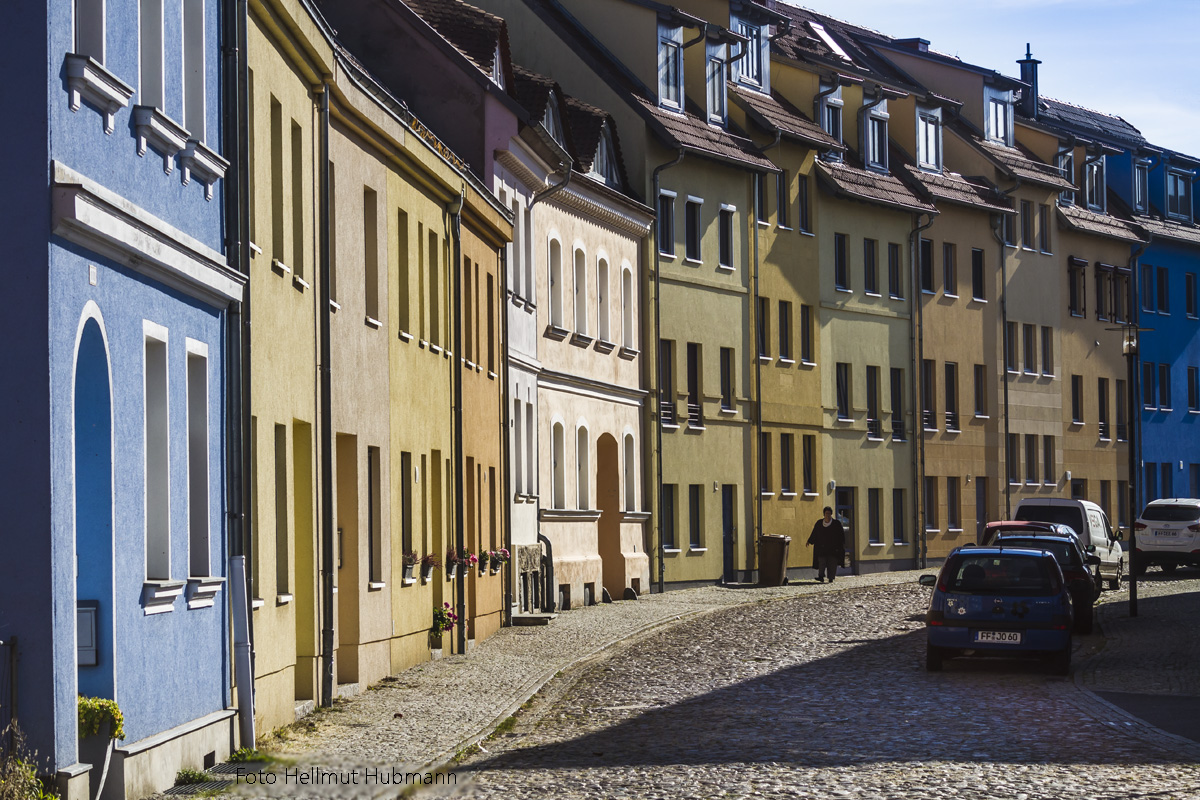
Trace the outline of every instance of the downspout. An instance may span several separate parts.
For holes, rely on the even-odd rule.
[[[320,460],[321,546],[321,608],[322,612],[321,649],[322,690],[320,700],[323,707],[332,707],[336,686],[334,667],[334,648],[335,626],[334,615],[335,539],[333,469],[332,395],[330,314],[331,282],[329,167],[330,112],[329,107],[329,86],[322,86],[320,112],[321,121],[319,217],[321,274],[318,301],[319,328]]]
[[[654,396],[658,406],[655,412],[656,426],[656,483],[655,488],[657,513],[654,518],[657,530],[658,592],[663,593],[665,589],[665,556],[662,529],[662,398],[661,334],[661,260],[659,248],[660,227],[659,214],[661,210],[659,203],[661,172],[679,164],[685,158],[685,151],[680,147],[674,160],[658,165],[652,172],[653,200],[656,210],[653,226],[653,237],[650,243],[654,253],[654,329],[653,346],[655,350],[653,362],[655,366],[654,384],[655,388]]]
[[[449,360],[453,375],[452,413],[454,426],[455,498],[455,540],[456,554],[463,551],[465,547],[463,474],[464,470],[463,455],[462,384],[463,361],[462,357],[461,260],[461,214],[465,198],[465,187],[457,197],[447,203],[445,210],[452,218],[452,237],[453,243],[452,260],[450,265],[451,305],[453,312],[453,349],[454,354]],[[465,653],[467,644],[466,583],[470,574],[469,564],[462,569],[455,588],[455,604],[459,622],[457,626],[457,647],[460,654]]]
[[[534,194],[527,206],[527,210],[531,210],[536,203],[549,197],[566,188],[570,182],[573,171],[573,160],[567,158],[563,165],[565,173],[564,179],[560,182],[550,186]]]
[[[910,290],[913,301],[913,309],[910,315],[910,349],[915,361],[910,389],[910,396],[914,421],[912,434],[916,447],[911,449],[914,506],[913,514],[919,546],[916,557],[918,568],[927,567],[927,538],[925,526],[923,483],[925,468],[924,425],[919,423],[923,408],[919,399],[919,388],[923,358],[923,306],[918,278],[919,262],[919,234],[934,224],[935,214],[923,211],[914,216],[914,226],[909,235],[910,265]],[[922,225],[917,224],[922,214],[928,215],[928,221]]]
[[[762,195],[763,173],[754,173],[753,189],[755,193],[750,205],[753,209],[752,214],[754,260],[753,265],[753,290],[750,314],[753,323],[751,329],[753,345],[755,376],[755,418],[756,438],[752,449],[755,454],[755,484],[753,488],[756,501],[756,537],[755,544],[761,546],[763,513],[761,468],[762,464],[762,415],[761,376],[762,362],[757,346],[758,325],[762,323],[759,317],[759,244],[758,221],[760,211],[757,207],[758,200]],[[755,569],[757,569],[757,546],[753,552],[755,559]],[[777,144],[781,137],[781,132],[777,132]],[[786,564],[784,564],[784,572],[786,577]]]
[[[224,187],[227,236],[226,250],[232,267],[247,278],[242,301],[229,304],[226,314],[226,432],[228,473],[226,486],[228,515],[230,608],[234,656],[234,679],[237,690],[239,741],[242,746],[255,746],[253,626],[249,608],[251,574],[247,568],[247,556],[251,551],[251,528],[245,505],[248,490],[250,449],[245,443],[250,413],[249,379],[250,357],[249,213],[247,75],[245,25],[247,17],[246,0],[225,0],[222,5],[223,25],[224,86],[226,105],[234,107],[234,114],[225,117],[225,151],[231,155],[231,169]]]
[[[1011,518],[1011,486],[1007,473],[1012,467],[1008,462],[1008,444],[1010,432],[1010,420],[1009,375],[1008,366],[1010,358],[1007,330],[1008,319],[1007,310],[1007,245],[1000,231],[1003,224],[1004,214],[997,214],[991,231],[998,244],[1000,257],[1001,283],[999,299],[1000,303],[1002,355],[1001,373],[1003,377],[1003,418],[1004,436],[1002,445],[1005,453],[1005,474],[998,476],[1005,488],[1005,519]],[[1013,186],[999,193],[1001,198],[1006,199],[1022,185],[1022,178],[1018,175],[1014,175],[1015,182]]]
[[[840,75],[834,73],[830,81],[831,84],[829,89],[819,91],[814,97],[814,119],[819,127],[824,128],[821,112],[824,99],[832,95],[838,91],[842,85]]]
[[[511,450],[510,427],[506,422],[511,404],[508,360],[506,356],[508,343],[507,258],[507,247],[500,250],[500,284],[498,294],[500,306],[500,325],[501,341],[496,344],[496,351],[500,361],[501,379],[501,407],[500,420],[502,449],[501,490],[502,523],[504,527],[502,546],[510,552],[510,560],[503,572],[504,600],[501,622],[502,626],[511,626],[513,598],[513,566],[516,562],[512,538],[511,524],[512,520],[510,493],[510,463]]]

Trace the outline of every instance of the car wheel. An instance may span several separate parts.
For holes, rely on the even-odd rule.
[[[927,643],[926,660],[926,670],[930,672],[935,672],[942,671],[943,667],[944,656],[942,650],[939,648]]]
[[[1173,573],[1175,570],[1177,565],[1174,563],[1162,563],[1161,568],[1164,573]]]
[[[1072,647],[1069,640],[1064,649],[1054,654],[1051,660],[1051,668],[1053,673],[1057,675],[1066,676],[1070,674]]]
[[[1088,635],[1093,632],[1094,622],[1094,606],[1088,605],[1080,607],[1075,622],[1075,626],[1076,632],[1082,635]]]
[[[1116,573],[1113,578],[1109,579],[1108,586],[1109,590],[1117,590],[1120,588],[1123,571],[1123,559],[1118,562]]]

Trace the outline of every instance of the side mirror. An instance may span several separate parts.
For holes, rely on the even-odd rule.
[[[1090,544],[1086,546],[1085,552],[1090,555],[1095,553],[1096,549],[1095,545]]]
[[[918,582],[921,586],[932,587],[936,586],[937,580],[937,576],[928,574],[919,576]]]
[[[1116,529],[1114,539],[1117,541],[1122,541],[1124,538],[1124,532],[1120,529]]]
[[[1090,554],[1085,557],[1085,563],[1090,566],[1098,566],[1102,563],[1100,557],[1094,554]]]

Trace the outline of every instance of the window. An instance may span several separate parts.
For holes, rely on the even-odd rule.
[[[620,186],[621,182],[619,167],[615,154],[610,130],[606,121],[601,128],[599,140],[589,174],[594,177],[600,178],[606,185],[616,188]]]
[[[772,490],[771,473],[771,442],[769,433],[763,432],[759,438],[759,471],[760,493],[765,495],[769,495],[773,494]]]
[[[1097,264],[1095,275],[1096,314],[1098,320],[1107,321],[1109,317],[1109,304],[1112,270],[1104,265]]]
[[[278,424],[274,426],[273,452],[274,458],[274,493],[276,584],[276,595],[286,595],[290,593],[290,567],[287,458],[287,438],[285,425]],[[368,548],[372,544],[368,535]],[[368,534],[371,520],[368,517]]]
[[[285,246],[285,232],[284,157],[282,104],[271,94],[270,101],[270,174],[271,188],[270,197],[272,232],[271,243],[272,257],[282,263],[286,261]]]
[[[211,574],[209,528],[210,524],[209,475],[209,415],[207,346],[188,339],[186,362],[187,415],[189,570],[190,576],[207,576]]]
[[[765,224],[769,224],[769,212],[767,194],[767,179],[765,175],[757,174],[754,182],[756,198],[756,220],[760,223]]]
[[[836,289],[849,292],[850,288],[848,265],[847,235],[842,233],[834,233],[834,280]]]
[[[813,321],[812,306],[806,305],[800,305],[800,359],[807,364],[814,364],[813,341]]]
[[[1006,370],[1011,373],[1015,373],[1019,371],[1018,360],[1018,323],[1010,321],[1006,323],[1004,347],[1005,352],[1004,354]]]
[[[867,138],[866,147],[867,165],[872,168],[880,170],[886,170],[888,166],[888,119],[886,115],[886,99],[870,112],[868,127],[866,132]]]
[[[1044,253],[1050,253],[1052,249],[1051,246],[1051,210],[1049,205],[1043,204],[1039,210],[1039,249]]]
[[[382,511],[381,452],[379,447],[367,447],[368,494],[367,520],[368,528],[367,534],[368,550],[368,580],[373,583],[382,583],[384,579],[383,562],[383,536],[382,525],[383,515]]]
[[[956,245],[952,243],[943,243],[943,291],[946,296],[958,296],[957,281],[957,266]]]
[[[401,553],[415,552],[413,540],[413,506],[412,497],[413,475],[412,452],[401,452],[400,471],[401,530]]]
[[[882,439],[882,423],[880,414],[879,393],[879,366],[866,366],[867,415],[867,422],[868,438]]]
[[[195,141],[205,141],[205,111],[206,103],[205,80],[205,4],[200,0],[186,0],[183,4],[183,126]]]
[[[1127,441],[1128,437],[1127,416],[1127,385],[1126,381],[1118,379],[1115,384],[1115,407],[1116,429],[1116,440],[1122,442]]]
[[[688,426],[694,428],[703,428],[703,412],[701,386],[702,363],[701,356],[701,344],[689,342],[687,346],[686,356],[687,360],[687,398]]]
[[[1131,283],[1129,270],[1124,268],[1118,268],[1112,277],[1112,317],[1115,321],[1126,322],[1131,321],[1130,309],[1131,305],[1129,293]]]
[[[1150,501],[1159,497],[1157,485],[1158,469],[1158,465],[1154,463],[1146,462],[1144,466],[1145,473],[1144,488],[1144,500]]]
[[[577,429],[576,438],[576,467],[577,509],[586,510],[590,508],[590,477],[591,473],[590,460],[590,445],[588,429],[582,425]]]
[[[1159,409],[1168,410],[1172,408],[1170,363],[1161,363],[1158,365],[1159,373]]]
[[[947,361],[944,366],[945,384],[945,402],[946,430],[951,431],[960,431],[958,404],[958,394],[957,363]]]
[[[937,431],[935,396],[935,361],[927,359],[922,361],[921,366],[922,428],[927,431]]]
[[[1157,396],[1156,391],[1156,365],[1152,362],[1143,362],[1143,403],[1146,408],[1153,408],[1157,405],[1156,400]]]
[[[291,169],[292,209],[292,268],[294,277],[304,280],[305,210],[303,130],[293,119],[291,126]]]
[[[952,531],[958,531],[962,530],[961,509],[960,479],[956,477],[946,477],[946,496],[948,529]]]
[[[798,219],[797,223],[801,231],[807,232],[811,231],[809,215],[809,206],[808,183],[807,176],[802,175],[798,175],[796,179],[798,190],[797,197],[798,215]]]
[[[1165,462],[1160,465],[1161,475],[1160,489],[1162,493],[1160,497],[1168,498],[1174,496],[1173,483],[1173,466],[1170,462]]]
[[[760,297],[758,301],[757,335],[758,351],[758,355],[760,359],[770,359],[769,340],[769,329],[770,303],[769,299]]]
[[[888,272],[889,296],[894,299],[900,299],[904,297],[901,269],[901,252],[900,245],[896,243],[888,243]]]
[[[1001,219],[1002,237],[1005,245],[1009,247],[1016,247],[1016,229],[1015,218],[1013,214],[1004,214]]]
[[[683,27],[660,24],[658,35],[658,87],[659,105],[671,109],[682,111],[683,105]]]
[[[804,435],[802,440],[803,454],[803,490],[805,494],[816,494],[815,468],[815,443],[816,437],[813,435]]]
[[[756,86],[764,86],[764,45],[761,27],[741,20],[737,25],[737,32],[746,38],[745,49],[746,55],[735,63],[735,80]]]
[[[1149,208],[1148,199],[1148,163],[1144,161],[1135,161],[1133,179],[1133,207],[1135,212],[1142,213],[1147,213]]]
[[[1200,369],[1193,366],[1187,366],[1187,384],[1188,410],[1192,412],[1200,412]]]
[[[676,424],[675,410],[673,360],[674,344],[673,340],[660,340],[659,355],[660,399],[660,416],[663,424],[672,426]]]
[[[1194,319],[1198,317],[1197,296],[1197,282],[1195,273],[1185,273],[1185,312],[1188,317]]]
[[[677,488],[677,484],[663,484],[662,489],[661,506],[662,504],[661,535],[664,549],[671,550],[677,550],[676,537],[676,512],[675,514]]]
[[[877,241],[872,239],[864,239],[864,291],[868,294],[879,295],[877,253]]]
[[[167,330],[154,323],[144,320],[144,425],[145,549],[146,580],[166,580],[170,578],[170,478]]]
[[[586,256],[584,250],[576,248],[573,253],[574,271],[574,318],[575,332],[583,336],[589,336],[587,297]]]
[[[1048,485],[1052,485],[1056,484],[1055,450],[1055,440],[1053,436],[1042,436],[1042,447],[1043,461],[1042,465],[1043,473],[1043,481]]]
[[[734,227],[733,223],[734,209],[723,206],[718,215],[719,253],[719,266],[731,269],[734,267],[733,239]]]
[[[610,322],[609,299],[609,267],[607,259],[599,258],[597,264],[597,310],[598,326],[597,335],[600,340],[606,342],[612,342],[612,336]]]
[[[1166,177],[1167,205],[1167,212],[1169,216],[1186,221],[1191,221],[1192,211],[1190,196],[1191,176],[1185,172],[1169,170]]]
[[[973,247],[972,252],[972,299],[979,301],[986,301],[986,290],[984,264],[984,250]]]
[[[781,475],[780,488],[782,494],[787,495],[795,494],[794,475],[794,455],[793,434],[780,434],[780,455]]]
[[[397,281],[398,331],[407,335],[413,330],[411,323],[411,288],[409,215],[403,210],[397,210],[397,260],[398,264]],[[330,269],[331,298],[337,300],[334,294],[335,272]],[[336,229],[336,222],[333,218],[334,206],[331,200],[330,207],[331,222],[330,226],[331,232]],[[332,164],[330,164],[331,186],[330,194],[333,195]],[[331,243],[331,253],[333,248]]]
[[[727,97],[725,67],[725,45],[708,42],[706,46],[707,50],[707,69],[706,73],[707,105],[708,122],[723,126],[726,121],[726,107]]]
[[[693,549],[703,549],[702,536],[702,497],[702,484],[690,484],[689,489],[689,516],[688,520],[689,534],[689,547]]]
[[[551,326],[562,330],[565,324],[564,317],[564,294],[561,259],[561,243],[556,239],[551,239],[549,243],[549,271],[551,318]]]
[[[690,197],[685,204],[685,257],[688,261],[701,262],[701,201]]]
[[[842,142],[842,114],[843,106],[841,85],[835,88],[822,84],[819,91],[823,94],[820,121],[825,132],[838,142]],[[840,158],[840,154],[831,154],[831,158]]]
[[[1072,422],[1076,424],[1082,424],[1083,420],[1083,378],[1079,375],[1071,375],[1071,398]]]
[[[1111,436],[1110,430],[1108,380],[1107,378],[1098,378],[1098,410],[1097,417],[1099,438],[1103,440],[1109,440]]]
[[[377,193],[368,187],[364,187],[363,195],[364,292],[366,316],[373,320],[380,321],[378,253],[378,230]],[[468,298],[468,317],[470,307]]]
[[[1033,249],[1035,243],[1033,203],[1026,200],[1020,200],[1020,207],[1021,233],[1021,243],[1024,248],[1029,249]]]
[[[675,198],[673,194],[662,193],[659,197],[657,221],[658,243],[659,252],[664,255],[671,256],[675,255],[674,210]]]
[[[515,493],[519,495],[526,494],[523,481],[524,477],[524,469],[523,462],[524,450],[519,444],[524,442],[524,433],[523,426],[524,418],[522,401],[514,397],[512,416],[514,432],[513,437],[518,446],[513,447],[514,465],[513,473]]]
[[[1067,152],[1058,156],[1058,167],[1063,178],[1075,185],[1076,179],[1074,165],[1074,156],[1073,152]],[[1072,190],[1066,190],[1060,193],[1059,198],[1060,202],[1066,205],[1074,205],[1076,193]]]
[[[1084,175],[1085,200],[1089,209],[1104,211],[1106,206],[1105,189],[1105,156],[1100,156],[1094,159],[1085,160]]]
[[[74,11],[74,53],[92,58],[103,65],[105,61],[106,9],[106,0],[76,0]]]
[[[920,239],[920,285],[921,291],[925,293],[934,293],[933,262],[933,241],[926,239]]]
[[[1020,484],[1019,467],[1019,434],[1008,434],[1006,438],[1006,454],[1007,478],[1010,484]]]
[[[1038,369],[1037,360],[1037,327],[1032,324],[1023,324],[1023,331],[1024,359],[1024,373],[1032,375],[1037,374]]]
[[[900,545],[906,544],[907,540],[904,522],[906,517],[905,489],[893,489],[892,494],[892,513],[893,544]]]
[[[940,528],[938,513],[937,492],[937,481],[935,477],[928,476],[923,479],[923,500],[924,506],[925,530],[935,531]]]
[[[987,113],[986,126],[986,135],[988,139],[1008,146],[1012,146],[1012,97],[1011,92],[985,88]]]
[[[777,225],[784,228],[790,227],[789,188],[789,175],[787,170],[782,170],[776,176],[776,199]]]
[[[624,477],[625,511],[637,511],[636,497],[637,489],[636,473],[638,458],[635,448],[635,442],[632,434],[625,434],[623,438],[624,450]]]
[[[622,270],[622,293],[621,297],[623,332],[623,346],[629,350],[637,350],[637,342],[635,332],[634,311],[633,286],[632,271],[626,268]]]
[[[837,419],[847,421],[851,419],[850,401],[851,379],[850,364],[838,362],[836,366],[836,389]]]
[[[1036,434],[1026,434],[1024,438],[1025,452],[1025,484],[1038,484],[1038,438]]]
[[[932,112],[920,112],[918,116],[917,153],[919,166],[924,169],[941,172],[941,154],[940,121],[937,115]]]
[[[164,86],[164,29],[163,0],[139,0],[139,91],[141,104],[162,110],[165,109]]]
[[[896,441],[905,441],[904,408],[904,372],[902,368],[892,367],[890,374],[890,400],[893,438]]]
[[[553,509],[565,509],[565,436],[564,427],[561,422],[554,422],[552,429],[552,505]]]
[[[1042,326],[1041,331],[1041,346],[1042,360],[1041,367],[1043,376],[1052,376],[1054,372],[1053,343],[1053,329],[1049,326]]]
[[[721,409],[729,411],[734,410],[734,374],[733,369],[734,351],[730,348],[720,348],[721,397]]]
[[[986,365],[974,365],[974,395],[975,417],[984,418],[988,417],[987,374]]]
[[[1159,314],[1170,314],[1169,276],[1167,267],[1157,267],[1157,310]]]
[[[779,335],[779,355],[781,360],[792,361],[792,323],[791,302],[780,300],[779,305],[778,319]]]
[[[868,525],[868,540],[870,544],[882,544],[881,531],[881,489],[875,488],[869,488],[867,493],[868,507],[867,511]]]
[[[1141,310],[1153,312],[1155,309],[1155,269],[1152,265],[1144,264],[1140,267],[1141,272],[1140,279]]]
[[[1068,269],[1068,289],[1069,311],[1071,316],[1080,317],[1085,316],[1086,261],[1076,258],[1070,258]]]

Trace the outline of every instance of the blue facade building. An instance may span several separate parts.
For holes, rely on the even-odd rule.
[[[80,797],[98,782],[100,765],[85,763],[77,733],[77,694],[115,699],[125,715],[125,739],[116,743],[103,796],[139,796],[170,786],[178,768],[222,759],[236,741],[231,679],[225,444],[233,311],[243,296],[245,280],[228,266],[222,131],[221,0],[49,0],[10,7],[0,62],[20,79],[5,96],[22,121],[0,132],[5,161],[0,209],[6,222],[6,258],[0,266],[11,300],[1,323],[0,369],[6,380],[0,430],[10,449],[0,472],[0,495],[7,512],[0,539],[0,641],[15,642],[20,666],[15,682],[16,715],[44,769],[57,775],[66,797]],[[34,80],[38,64],[45,64],[45,81]]]

